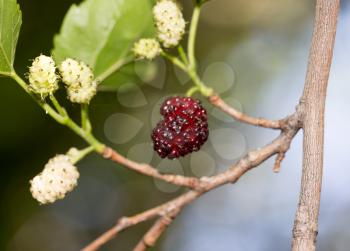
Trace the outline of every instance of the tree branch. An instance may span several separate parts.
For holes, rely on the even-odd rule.
[[[328,81],[333,52],[340,1],[338,0],[316,0],[316,11],[314,28],[304,91],[301,101],[301,109],[303,112],[303,128],[304,132],[303,149],[303,163],[301,187],[299,202],[294,222],[292,248],[293,251],[312,251],[316,249],[316,240],[318,225],[318,220],[322,179],[324,138],[324,117],[325,103]]]
[[[128,159],[121,155],[111,148],[106,147],[103,152],[103,157],[111,160],[117,163],[125,166],[130,169],[150,177],[156,178],[167,182],[175,185],[187,187],[193,189],[200,189],[201,181],[194,177],[187,177],[179,175],[167,174],[161,174],[158,170],[151,166],[147,164],[142,163],[138,163]]]
[[[191,189],[202,189],[202,181],[194,177],[187,177],[179,175],[167,174],[162,174],[156,169],[148,164],[140,163],[131,160],[126,158],[111,148],[106,147],[102,154],[104,158],[109,159],[117,163],[125,166],[130,169],[150,177],[156,178],[175,185],[187,187]],[[213,95],[209,97],[209,101],[215,106],[216,106],[234,118],[242,122],[253,125],[268,128],[285,130],[283,129],[286,127],[288,118],[276,121],[270,120],[251,117],[235,109],[227,104],[217,95]],[[278,157],[276,161],[275,171],[278,170],[280,163],[282,160],[281,156],[284,156],[285,150],[281,150]]]
[[[173,219],[184,207],[192,202],[205,193],[223,185],[237,182],[239,178],[243,176],[248,171],[256,167],[272,156],[279,153],[283,150],[288,150],[292,140],[300,128],[300,116],[299,112],[297,112],[285,119],[285,128],[277,138],[270,143],[261,148],[253,150],[248,153],[235,164],[231,166],[228,170],[215,176],[202,178],[200,184],[201,189],[191,190],[170,201],[134,216],[121,218],[116,225],[98,238],[93,242],[83,249],[83,251],[94,251],[113,238],[121,231],[142,222],[158,217],[158,220],[146,234],[138,245],[137,245],[135,250],[145,250],[149,244],[154,245],[155,242],[165,230],[167,225],[166,222],[170,222],[169,219]],[[123,162],[128,166],[130,165],[129,160],[123,159]],[[120,154],[116,156],[120,158]],[[120,160],[116,161],[120,164]],[[114,151],[112,155],[116,154]]]
[[[274,129],[282,129],[283,125],[282,121],[277,121],[269,120],[261,118],[255,118],[247,115],[237,110],[230,106],[226,103],[217,95],[213,95],[209,97],[209,99],[210,103],[222,110],[224,112],[231,116],[235,119],[242,122],[256,126],[257,126]]]
[[[137,245],[133,250],[134,251],[144,251],[151,247],[153,247],[161,236],[162,234],[172,222],[175,218],[180,212],[179,208],[159,218],[149,230],[142,238]]]

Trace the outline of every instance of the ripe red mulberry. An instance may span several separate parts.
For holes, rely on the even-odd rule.
[[[207,113],[200,103],[200,101],[189,97],[172,97],[165,100],[161,106],[160,112],[164,119],[157,124],[153,131],[151,136],[154,144],[154,150],[163,158],[167,158],[171,159],[186,155],[194,151],[198,151],[202,145],[206,142],[209,134],[207,117]]]

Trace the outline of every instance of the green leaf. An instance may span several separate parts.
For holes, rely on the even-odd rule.
[[[59,63],[67,57],[75,58],[83,61],[89,65],[93,70],[97,78],[104,76],[115,66],[126,60],[135,41],[141,37],[154,37],[154,29],[152,13],[153,0],[86,0],[79,5],[73,5],[69,10],[65,18],[59,34],[54,37],[54,48],[52,53],[57,63]]]
[[[0,75],[8,75],[14,72],[13,67],[14,57],[20,29],[22,21],[22,17],[21,12],[19,6],[15,0],[0,0]]]

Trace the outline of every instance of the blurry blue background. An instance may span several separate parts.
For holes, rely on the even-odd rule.
[[[1,77],[0,108],[1,199],[0,206],[0,249],[12,251],[44,251],[78,250],[112,225],[121,216],[134,214],[177,196],[184,190],[141,176],[92,154],[78,165],[81,174],[78,187],[63,200],[49,206],[39,206],[29,192],[29,180],[41,171],[46,161],[57,153],[65,153],[70,146],[84,146],[79,138],[47,117],[14,82]],[[312,29],[314,1],[290,0],[273,1],[267,0],[212,0],[204,8],[200,24],[197,50],[201,76],[231,104],[249,114],[276,119],[293,112],[303,88]],[[246,175],[236,185],[227,185],[208,194],[184,210],[153,250],[178,251],[205,251],[218,250],[253,251],[290,250],[291,232],[300,186],[302,138],[301,132],[295,139],[278,175],[272,172],[273,159]],[[150,131],[159,118],[158,111],[161,100],[166,96],[184,92],[190,84],[186,76],[163,60],[158,58],[144,73],[144,62],[137,62],[134,67],[137,78],[127,83],[116,92],[101,93],[92,103],[91,115],[96,135],[102,140],[130,158],[150,163],[163,171],[199,176],[214,174],[223,170],[250,149],[261,146],[273,139],[277,132],[244,125],[232,120],[203,101],[210,114],[211,135],[203,150],[178,161],[162,160],[154,154],[150,142]],[[350,47],[350,1],[342,1],[334,58],[330,79],[327,103],[324,177],[318,241],[318,251],[346,251],[350,243],[350,201],[348,164],[350,159],[348,147],[350,118],[346,117],[350,103],[349,69]],[[57,1],[19,1],[23,12],[23,24],[17,52],[16,67],[23,75],[30,60],[41,53],[49,53],[52,46],[52,37],[58,31],[65,12],[74,1],[63,0]],[[150,225],[149,222],[127,230],[101,250],[130,250]],[[190,1],[183,1],[185,15],[188,21],[192,10]],[[70,106],[69,110],[78,118],[77,107]]]

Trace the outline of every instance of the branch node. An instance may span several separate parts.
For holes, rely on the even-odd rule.
[[[117,225],[129,226],[130,225],[130,221],[129,218],[124,216],[125,217],[120,218],[117,222]]]
[[[280,172],[281,167],[281,163],[285,157],[285,153],[283,150],[281,153],[280,151],[277,155],[274,166],[273,171],[273,172],[278,173]]]
[[[107,147],[105,147],[105,148],[102,155],[105,159],[109,159],[111,158],[113,154],[113,150],[111,148]]]

